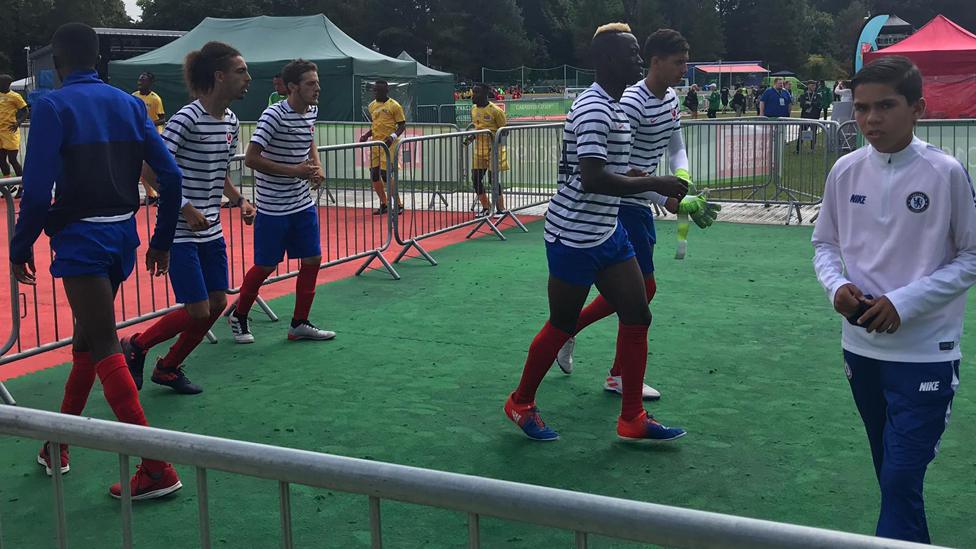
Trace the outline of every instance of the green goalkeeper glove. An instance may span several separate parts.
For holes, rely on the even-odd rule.
[[[712,225],[716,219],[721,206],[717,204],[708,202],[704,195],[700,194],[692,196],[690,194],[680,201],[678,211],[679,215],[683,214],[689,216],[700,228],[704,229]]]

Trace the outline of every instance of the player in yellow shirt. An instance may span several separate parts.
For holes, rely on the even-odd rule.
[[[368,110],[371,120],[371,129],[361,137],[360,142],[372,140],[385,142],[392,152],[395,145],[406,129],[405,115],[402,106],[395,100],[389,97],[389,89],[388,82],[379,79],[373,85],[374,99],[368,106]],[[380,147],[371,147],[370,154],[370,175],[374,190],[380,201],[380,207],[372,213],[378,215],[385,214],[388,210],[387,195],[384,187],[388,180],[387,172],[383,162],[384,156]],[[403,211],[402,199],[396,195],[398,211]]]
[[[13,79],[10,75],[0,74],[0,170],[5,178],[10,176],[10,168],[13,167],[14,175],[20,177],[23,173],[23,169],[17,158],[20,147],[20,136],[19,127],[26,119],[28,114],[27,105],[22,96],[10,89]],[[22,191],[18,190],[18,197]]]
[[[504,112],[496,105],[488,101],[488,86],[482,83],[476,83],[472,89],[472,99],[473,105],[471,111],[472,126],[477,130],[489,130],[491,135],[480,135],[467,138],[465,144],[475,141],[475,146],[472,170],[473,185],[483,209],[479,216],[486,216],[490,214],[491,206],[483,180],[487,172],[489,184],[494,183],[497,187],[496,217],[502,216],[505,210],[504,201],[497,177],[492,176],[491,155],[494,138],[498,130],[506,125],[507,121]],[[506,149],[503,145],[499,152],[499,171],[507,171],[509,168]]]
[[[166,121],[162,98],[152,90],[155,80],[154,74],[150,72],[143,72],[139,77],[137,82],[138,90],[132,93],[146,104],[148,118],[156,125],[157,129],[161,134]],[[153,204],[158,200],[158,194],[154,189],[156,181],[154,172],[144,163],[141,177],[141,181],[146,193],[146,205]]]

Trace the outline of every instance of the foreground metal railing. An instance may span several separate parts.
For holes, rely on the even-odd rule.
[[[11,271],[8,277],[10,288],[9,300],[10,300],[9,334],[0,346],[0,358],[14,347],[19,339],[20,308],[18,286],[18,282]],[[0,186],[0,195],[3,199],[6,217],[7,237],[5,244],[9,248],[9,243],[13,235],[12,229],[15,225],[15,211],[13,195],[15,186],[22,184],[22,178],[12,178],[4,181]],[[0,401],[8,405],[14,405],[17,403],[1,381],[0,384]],[[7,269],[9,269],[9,258]]]
[[[282,548],[294,547],[290,494],[291,483],[367,496],[372,548],[382,548],[384,537],[381,520],[381,502],[385,499],[459,511],[468,515],[468,546],[480,548],[480,517],[486,516],[573,531],[577,548],[586,548],[590,535],[687,548],[784,548],[907,549],[931,546],[775,522],[700,511],[518,483],[233,440],[150,428],[8,406],[0,406],[0,434],[78,446],[119,454],[122,495],[122,547],[133,547],[131,499],[128,493],[129,456],[145,456],[196,467],[200,547],[211,548],[207,471],[215,470],[278,481]],[[59,549],[69,546],[58,451],[52,452],[55,527]]]

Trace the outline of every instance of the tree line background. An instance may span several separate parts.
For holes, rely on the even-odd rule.
[[[690,40],[692,60],[763,60],[771,70],[790,69],[806,78],[829,79],[850,73],[855,44],[866,15],[893,12],[918,28],[940,12],[969,30],[976,29],[976,13],[971,0],[494,0],[488,1],[452,0],[137,0],[143,12],[141,21],[132,21],[125,12],[122,0],[0,0],[0,13],[5,14],[4,32],[0,34],[0,70],[21,77],[26,74],[25,46],[39,47],[48,43],[55,28],[68,21],[82,21],[93,26],[190,30],[206,17],[236,18],[261,15],[286,16],[324,13],[353,38],[392,57],[405,50],[424,63],[431,48],[430,65],[465,78],[478,78],[481,67],[506,68],[521,66],[546,67],[564,64],[589,67],[585,48],[596,24],[620,20],[629,22],[640,40],[658,28],[671,27],[680,31]]]

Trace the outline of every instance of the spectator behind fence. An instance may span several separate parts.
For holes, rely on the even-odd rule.
[[[743,117],[746,106],[746,98],[745,94],[744,89],[740,88],[736,90],[736,91],[730,103],[737,117]]]
[[[760,98],[759,116],[764,116],[774,118],[790,116],[790,109],[792,102],[792,97],[789,92],[784,89],[784,82],[782,78],[775,78],[773,87],[766,90]]]
[[[828,113],[833,101],[833,91],[827,86],[823,80],[818,81],[818,88],[817,90],[820,101],[820,106],[822,110],[822,116],[824,120],[828,120]]]
[[[683,102],[684,106],[690,110],[692,119],[697,119],[698,117],[699,104],[698,87],[695,83],[690,88]]]
[[[820,98],[816,90],[816,82],[809,81],[805,92],[800,96],[799,101],[801,109],[801,118],[818,120],[821,112],[820,103]],[[800,127],[801,130],[796,142],[796,153],[800,153],[800,144],[808,136],[811,143],[810,148],[814,151],[816,144],[817,126],[812,124],[805,124]]]
[[[721,96],[715,84],[711,84],[712,91],[708,98],[707,118],[717,118],[717,112],[721,107]]]
[[[834,94],[838,97],[838,101],[843,102],[851,102],[853,98],[852,90],[850,88],[850,82],[845,80],[839,80],[834,90]]]

